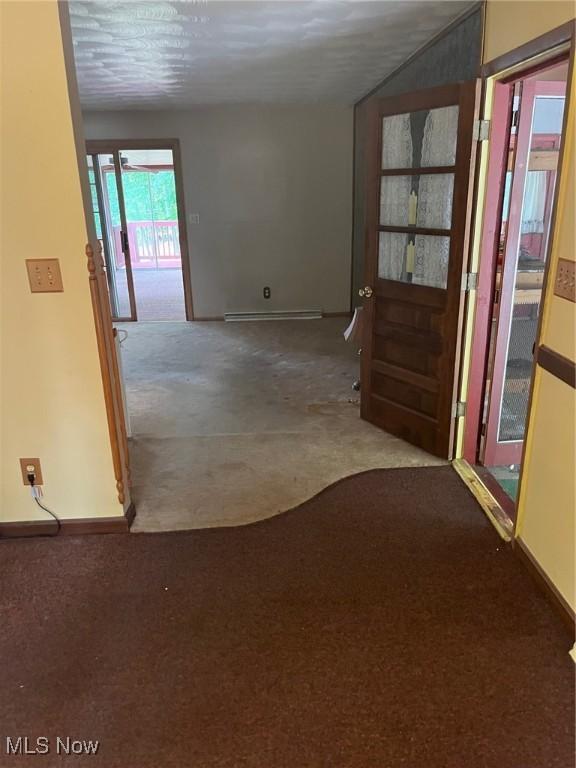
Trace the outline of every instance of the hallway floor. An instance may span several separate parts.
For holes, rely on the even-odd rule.
[[[348,322],[345,317],[310,321],[158,323],[123,324],[128,333],[122,356],[133,437],[131,444],[133,495],[137,508],[135,531],[159,531],[235,525],[270,517],[302,503],[338,479],[371,468],[432,465],[445,463],[359,419],[358,395],[350,387],[358,375],[359,359],[354,348],[343,340],[342,333]]]
[[[373,471],[339,482],[296,510],[249,526],[172,533],[0,541],[0,658],[11,661],[3,665],[0,701],[3,734],[99,740],[97,755],[0,757],[0,764],[117,768],[523,768],[574,768],[574,666],[570,657],[571,635],[511,549],[502,541],[452,467]]]

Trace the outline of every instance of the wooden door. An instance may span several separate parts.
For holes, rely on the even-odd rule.
[[[465,290],[465,265],[468,261],[469,229],[476,145],[473,135],[479,100],[479,84],[476,80],[375,101],[370,107],[367,160],[367,219],[364,298],[364,335],[362,353],[361,415],[364,419],[438,456],[450,459],[452,452],[461,332]]]

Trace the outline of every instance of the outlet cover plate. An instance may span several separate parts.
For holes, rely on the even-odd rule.
[[[559,297],[566,299],[572,302],[576,302],[576,285],[575,280],[576,262],[566,259],[561,258],[558,262],[554,287],[554,294]]]
[[[27,467],[30,465],[34,465],[35,471],[34,470],[35,478],[35,485],[43,485],[43,480],[41,467],[39,458],[20,458],[20,463],[22,478],[24,485],[30,485],[27,476],[28,472]]]
[[[62,278],[58,259],[27,259],[26,264],[31,292],[63,292],[63,287]]]

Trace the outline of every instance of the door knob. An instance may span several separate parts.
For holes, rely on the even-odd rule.
[[[366,287],[359,289],[359,296],[365,298],[370,298],[373,294],[373,290],[370,286],[366,286]]]

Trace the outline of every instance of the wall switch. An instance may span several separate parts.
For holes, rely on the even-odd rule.
[[[20,458],[20,466],[24,485],[30,486],[30,483],[27,476],[32,473],[36,476],[34,481],[35,485],[42,485],[43,483],[42,472],[39,458]]]
[[[572,302],[576,302],[576,285],[575,280],[576,262],[565,259],[559,259],[556,274],[554,289],[554,294],[559,297],[566,299]]]
[[[58,259],[27,259],[26,264],[31,292],[63,292],[63,286],[60,268]]]
[[[199,224],[200,219],[199,218],[199,213],[190,213],[189,218],[190,224],[195,225]]]

